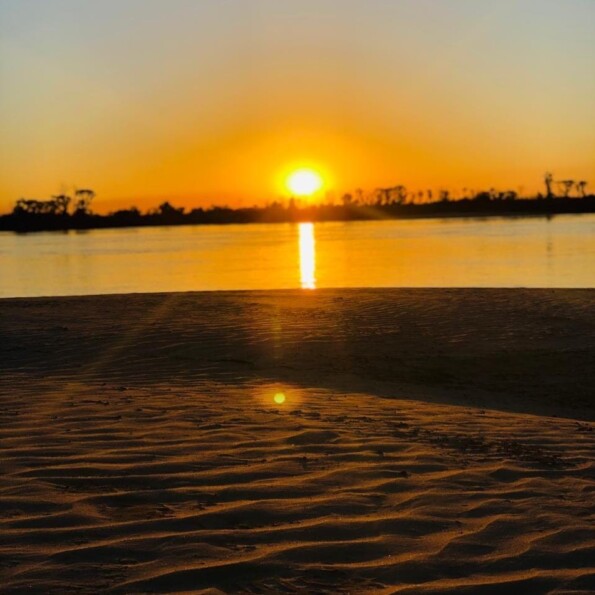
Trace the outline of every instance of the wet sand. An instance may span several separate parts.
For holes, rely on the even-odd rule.
[[[589,593],[595,591],[595,290],[409,290],[397,289],[166,294],[1,300],[0,306],[0,593],[192,592],[257,593]]]

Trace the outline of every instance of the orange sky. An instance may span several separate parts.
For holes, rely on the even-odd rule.
[[[398,184],[414,189],[445,187],[453,189],[491,187],[539,191],[544,170],[553,170],[557,178],[588,179],[595,185],[595,47],[590,25],[595,21],[595,4],[587,0],[506,0],[496,3],[490,0],[299,0],[204,1],[106,0],[101,2],[2,0],[0,14],[0,211],[5,212],[21,196],[43,198],[76,185],[95,189],[97,212],[134,204],[145,210],[166,198],[187,207],[226,203],[232,206],[258,204],[287,195],[281,179],[295,165],[319,168],[334,193]]]

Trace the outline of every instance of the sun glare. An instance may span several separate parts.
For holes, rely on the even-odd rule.
[[[300,169],[291,173],[288,177],[286,183],[288,190],[295,196],[310,196],[321,189],[323,185],[323,181],[321,175],[313,169]]]

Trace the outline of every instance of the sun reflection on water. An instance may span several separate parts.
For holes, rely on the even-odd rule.
[[[313,223],[299,223],[299,243],[300,265],[300,280],[302,289],[316,289],[316,263],[315,242],[314,227]]]

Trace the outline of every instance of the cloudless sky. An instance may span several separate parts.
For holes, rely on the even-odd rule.
[[[284,196],[283,177],[293,166],[310,165],[323,171],[328,188],[338,192],[402,183],[412,189],[447,187],[451,189],[493,187],[538,191],[544,171],[552,170],[558,179],[587,179],[595,187],[595,0],[0,0],[0,211],[7,211],[20,196],[43,198],[73,185],[97,190],[97,211],[134,204],[145,209],[166,198],[187,206],[212,204],[249,205]]]

